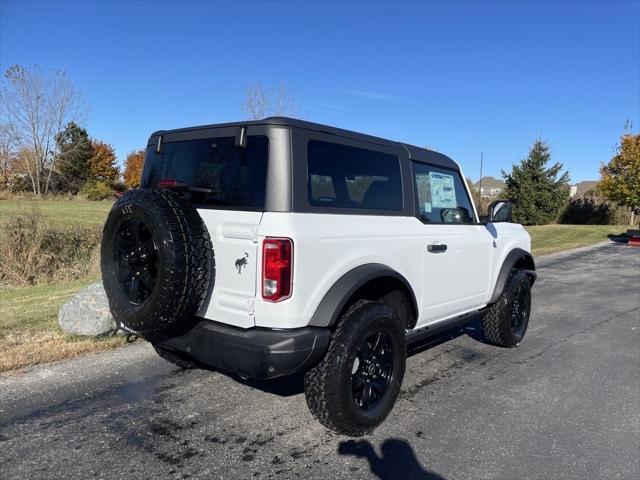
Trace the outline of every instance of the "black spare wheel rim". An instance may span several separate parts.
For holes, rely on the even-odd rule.
[[[158,269],[158,252],[153,240],[151,231],[140,218],[131,218],[123,222],[117,230],[115,238],[114,259],[117,279],[121,289],[132,304],[139,305],[149,298],[156,284]]]
[[[354,405],[363,410],[369,410],[375,408],[386,394],[393,378],[394,362],[393,344],[389,332],[382,330],[370,334],[363,338],[356,350],[352,366],[351,383],[351,392]]]
[[[215,266],[210,237],[204,224],[195,208],[174,191],[153,189],[139,189],[126,192],[112,207],[103,231],[101,250],[101,265],[103,282],[111,312],[115,320],[124,326],[152,340],[152,334],[189,324],[211,293],[215,276]]]

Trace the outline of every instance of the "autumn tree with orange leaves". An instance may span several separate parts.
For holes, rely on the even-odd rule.
[[[635,214],[640,208],[640,134],[635,134],[630,131],[629,125],[626,132],[622,136],[614,156],[608,164],[602,166],[600,171],[601,177],[598,188],[607,198],[619,204],[630,208],[631,212],[630,219],[631,226],[635,223]]]
[[[118,166],[114,149],[111,145],[99,140],[94,140],[90,141],[93,149],[93,155],[88,161],[90,175],[90,179],[96,182],[114,182],[118,180],[120,173]]]
[[[125,163],[124,178],[125,184],[130,188],[139,188],[145,154],[145,150],[138,150],[132,152],[128,155]]]

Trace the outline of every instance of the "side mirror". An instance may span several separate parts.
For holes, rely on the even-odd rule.
[[[488,221],[492,223],[501,222],[512,222],[512,202],[507,200],[498,200],[491,203],[488,208]]]
[[[467,209],[459,207],[457,208],[443,208],[440,213],[442,223],[451,224],[461,224],[472,223],[472,220]]]

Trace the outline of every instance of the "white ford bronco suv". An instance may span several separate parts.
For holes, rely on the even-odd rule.
[[[155,132],[149,139],[140,188],[126,192],[112,207],[105,226],[101,252],[103,281],[114,317],[124,328],[149,340],[162,357],[180,366],[202,365],[246,378],[269,379],[303,371],[307,403],[313,415],[330,430],[353,436],[369,433],[385,419],[397,399],[405,371],[407,345],[478,320],[487,342],[503,347],[516,347],[523,338],[529,321],[532,285],[536,277],[529,236],[522,226],[510,223],[511,203],[502,201],[492,204],[488,218],[479,218],[458,164],[441,153],[367,135],[288,118],[268,119]]]

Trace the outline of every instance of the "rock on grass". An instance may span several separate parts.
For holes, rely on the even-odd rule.
[[[102,336],[113,332],[116,328],[116,324],[110,312],[107,297],[101,281],[91,285],[80,292],[63,305],[58,314],[58,322],[62,330],[70,334],[88,336]]]

